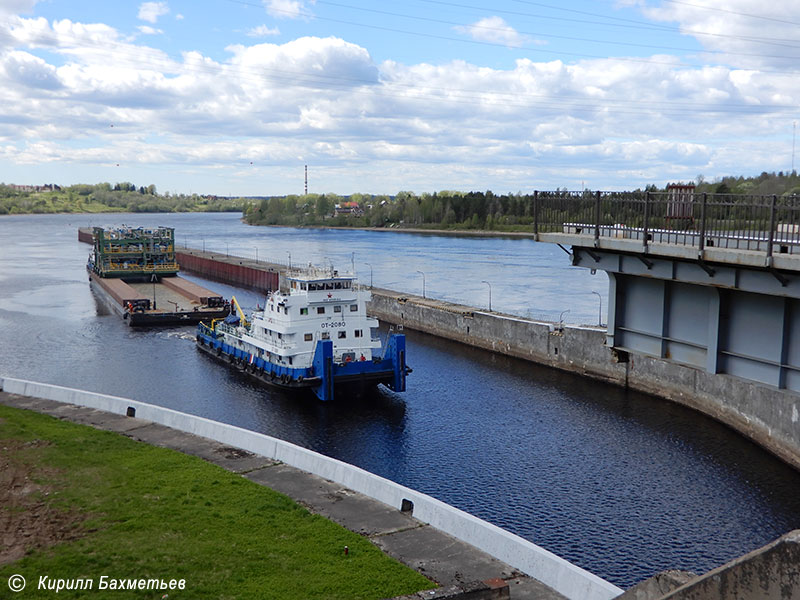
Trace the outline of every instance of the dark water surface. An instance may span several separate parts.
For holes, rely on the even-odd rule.
[[[670,403],[407,330],[409,363],[414,368],[406,394],[381,391],[359,402],[345,398],[329,405],[256,387],[194,348],[193,329],[132,330],[98,303],[89,288],[84,267],[90,247],[77,242],[77,226],[122,224],[175,227],[178,243],[236,254],[282,261],[321,263],[328,260],[348,268],[353,253],[363,283],[373,265],[374,284],[420,294],[423,270],[428,295],[480,305],[487,303],[488,279],[493,286],[493,308],[556,318],[569,307],[573,322],[597,323],[597,298],[591,291],[606,293],[606,278],[571,267],[559,248],[517,239],[480,239],[386,233],[255,228],[242,225],[236,215],[185,215],[15,216],[0,218],[0,374],[138,399],[263,432],[327,454],[432,495],[520,535],[624,588],[667,567],[703,572],[800,526],[800,475],[718,423]],[[256,294],[187,276],[253,307],[264,300]]]

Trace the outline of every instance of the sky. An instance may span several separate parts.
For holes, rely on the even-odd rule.
[[[308,192],[337,194],[491,190],[497,194],[561,189],[625,190],[654,185],[794,169],[800,78],[800,2],[794,0],[407,0],[400,2],[353,0],[170,0],[147,2],[76,0],[0,0],[0,182],[17,184],[125,182],[155,186],[159,192],[229,196],[304,193],[304,167],[308,165]]]

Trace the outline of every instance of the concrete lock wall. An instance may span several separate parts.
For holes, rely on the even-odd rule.
[[[5,392],[84,406],[118,414],[127,414],[129,406],[135,410],[135,416],[179,430],[201,436],[279,461],[345,486],[400,510],[405,499],[413,502],[413,517],[474,546],[551,587],[568,598],[591,600],[607,600],[621,594],[623,590],[532,543],[431,497],[343,462],[266,435],[165,408],[129,399],[5,377],[0,382]]]
[[[561,326],[556,323],[537,322],[512,316],[475,310],[469,307],[376,289],[367,310],[374,316],[387,322],[601,380],[675,401],[719,420],[762,446],[789,464],[800,470],[800,396],[794,393],[732,376],[712,373],[673,361],[631,353],[618,354],[605,344],[607,330],[595,327]]]

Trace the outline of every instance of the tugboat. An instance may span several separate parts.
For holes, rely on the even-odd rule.
[[[352,274],[340,274],[337,270],[316,268],[310,265],[303,269],[289,269],[281,277],[279,289],[268,294],[264,308],[254,312],[249,321],[234,296],[230,302],[235,309],[227,318],[198,324],[196,339],[198,348],[242,370],[265,383],[291,390],[311,389],[321,401],[330,401],[339,392],[362,392],[367,388],[382,384],[397,392],[405,391],[407,374],[412,370],[405,364],[405,335],[391,332],[383,342],[375,333],[379,321],[366,315],[366,304],[372,295],[368,290],[359,288]]]

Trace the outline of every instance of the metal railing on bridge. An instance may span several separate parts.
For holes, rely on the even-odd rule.
[[[796,196],[767,196],[697,193],[684,190],[663,192],[534,192],[534,233],[562,233],[592,236],[596,241],[603,237],[640,240],[645,251],[650,243],[665,243],[697,247],[701,251],[707,247],[715,247],[763,252],[770,257],[777,246],[779,253],[800,253],[800,199]]]

